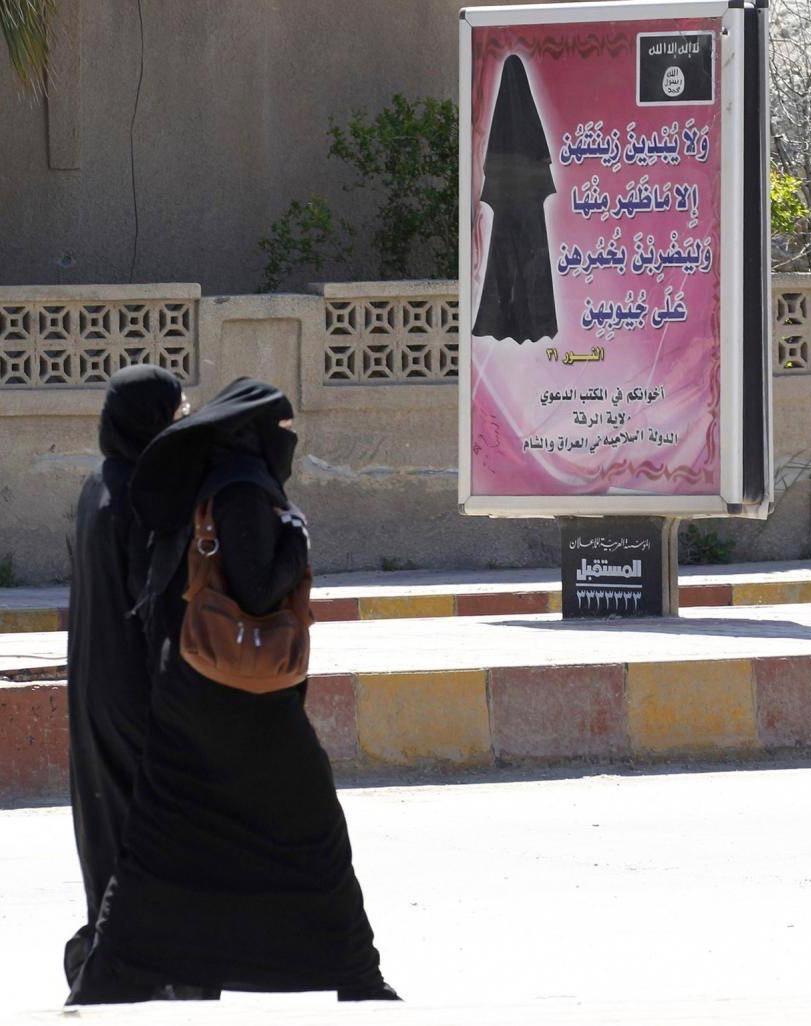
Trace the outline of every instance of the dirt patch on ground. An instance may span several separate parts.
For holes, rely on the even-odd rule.
[[[59,665],[33,668],[27,668],[19,670],[5,670],[0,673],[0,682],[6,681],[15,683],[38,682],[62,683],[66,680],[67,668],[63,663]]]

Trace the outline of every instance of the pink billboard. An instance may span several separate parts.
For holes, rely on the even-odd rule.
[[[716,496],[721,488],[721,135],[722,85],[719,18],[482,26],[471,29],[470,160],[470,494],[474,496]]]

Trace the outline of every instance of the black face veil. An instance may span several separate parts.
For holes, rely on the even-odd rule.
[[[133,505],[143,524],[151,530],[164,532],[173,531],[189,523],[205,479],[217,463],[227,463],[242,456],[260,458],[278,486],[279,504],[285,503],[283,483],[289,477],[296,440],[296,434],[279,426],[280,422],[293,418],[293,406],[282,392],[270,385],[248,378],[239,378],[224,388],[219,394],[190,416],[168,428],[147,448],[139,462],[132,480],[131,494]]]
[[[555,190],[551,167],[551,154],[538,110],[533,99],[524,64],[520,57],[512,55],[505,61],[493,117],[484,168],[485,179],[481,199],[493,209],[494,217],[482,294],[473,334],[479,337],[492,336],[499,340],[510,338],[518,342],[552,339],[558,334],[544,202]]]

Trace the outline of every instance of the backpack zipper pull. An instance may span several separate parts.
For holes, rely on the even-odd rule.
[[[238,630],[236,639],[237,643],[241,645],[243,642],[245,630],[243,621],[238,621]]]

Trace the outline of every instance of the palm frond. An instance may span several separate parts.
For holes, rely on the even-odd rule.
[[[56,0],[0,0],[0,30],[5,38],[12,65],[23,86],[36,94],[45,92],[48,55],[48,20],[56,7]]]

